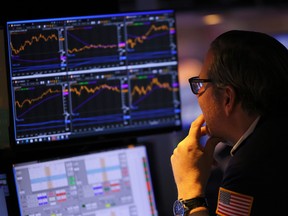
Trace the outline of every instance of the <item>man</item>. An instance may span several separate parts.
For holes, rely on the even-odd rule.
[[[178,192],[178,198],[173,207],[174,215],[209,215],[209,209],[205,197],[206,184],[210,175],[214,149],[220,141],[232,146],[229,162],[228,160],[219,189],[215,215],[288,215],[288,196],[286,170],[287,170],[285,158],[287,157],[284,147],[288,145],[287,137],[288,103],[288,51],[280,42],[264,33],[238,30],[231,30],[220,35],[212,42],[207,54],[201,71],[198,77],[193,77],[189,79],[192,91],[197,97],[199,105],[203,113],[192,123],[187,137],[182,140],[175,149],[171,157],[171,161],[174,177]],[[208,136],[205,146],[200,143],[202,136]]]

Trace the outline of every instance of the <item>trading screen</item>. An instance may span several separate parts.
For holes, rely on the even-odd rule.
[[[21,215],[30,216],[72,215],[83,216],[157,216],[156,204],[154,199],[154,195],[146,149],[144,146],[138,146],[99,152],[93,152],[76,156],[42,161],[30,161],[23,163],[14,164],[13,168],[17,194]]]
[[[14,21],[7,22],[6,28],[10,90],[13,140],[17,144],[37,143],[45,141],[66,140],[71,138],[97,135],[129,133],[135,131],[142,132],[154,129],[181,128],[181,115],[178,70],[176,24],[174,10],[160,10],[91,16],[43,19]]]

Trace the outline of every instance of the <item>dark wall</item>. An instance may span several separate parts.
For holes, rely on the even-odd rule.
[[[100,1],[82,0],[80,1],[46,1],[48,2],[43,1],[35,2],[37,4],[26,1],[5,1],[5,7],[0,7],[1,17],[1,23],[6,20],[10,20],[29,19],[37,18],[56,17],[61,17],[73,15],[85,15],[115,12],[119,10],[118,0],[109,0],[109,6],[107,6],[108,2],[106,1]]]

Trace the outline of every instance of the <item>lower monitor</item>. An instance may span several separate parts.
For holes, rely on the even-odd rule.
[[[145,146],[134,146],[125,148],[107,150],[99,152],[93,152],[61,158],[38,161],[23,162],[13,164],[13,170],[20,211],[20,214],[24,216],[82,216],[154,216],[158,215],[155,202],[147,154]]]

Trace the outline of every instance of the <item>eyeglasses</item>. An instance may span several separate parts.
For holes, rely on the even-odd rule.
[[[205,87],[204,84],[205,83],[212,82],[212,80],[210,79],[200,79],[199,76],[195,76],[197,77],[192,77],[187,81],[189,81],[192,92],[196,95],[202,93],[204,93],[206,89],[207,84]],[[201,90],[202,89],[204,90]]]

